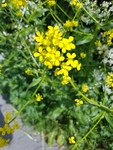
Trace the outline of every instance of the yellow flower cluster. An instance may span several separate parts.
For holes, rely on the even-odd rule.
[[[74,137],[74,136],[68,138],[70,144],[75,144],[76,143]]]
[[[66,50],[66,47],[67,45],[66,44],[68,44],[71,45],[71,43],[69,43],[69,41],[65,41],[66,43],[63,43],[63,41],[60,40],[62,39],[62,32],[60,32],[60,30],[58,29],[59,27],[58,26],[52,27],[51,26],[48,26],[48,31],[45,33],[45,35],[43,33],[41,33],[39,31],[35,33],[38,35],[34,38],[37,41],[38,45],[37,45],[38,52],[36,52],[34,53],[34,57],[39,57],[39,60],[44,63],[45,66],[47,66],[49,69],[52,69],[53,68],[53,66],[59,66],[60,65],[60,62],[64,60],[64,57],[63,56],[61,56],[61,52],[59,50],[57,50],[57,48],[59,45],[62,46],[64,48],[64,46],[65,46],[65,49],[64,50]],[[63,46],[63,44],[65,44],[65,45]],[[67,39],[66,39],[67,40]],[[62,43],[61,42],[62,42]]]
[[[10,3],[16,8],[20,8],[22,6],[26,7],[27,3],[27,1],[25,0],[19,0],[17,3],[17,0],[9,0]]]
[[[47,2],[49,6],[54,6],[56,3],[56,1],[54,0],[50,0]]]
[[[10,140],[8,139],[3,139],[1,136],[0,139],[0,148],[4,148],[2,147],[7,146]]]
[[[65,38],[64,39],[63,34],[59,28],[59,26],[51,27],[53,26],[48,26],[48,29],[46,33],[44,34],[45,33],[36,32],[37,36],[34,37],[34,38],[37,42],[37,50],[39,51],[34,52],[34,57],[38,57],[39,59],[39,61],[43,62],[45,66],[46,66],[50,69],[51,69],[55,66],[57,67],[55,71],[55,76],[58,75],[63,75],[63,79],[62,84],[68,84],[71,78],[69,76],[69,71],[73,69],[71,68],[75,68],[79,71],[81,67],[81,65],[78,61],[78,60],[73,59],[77,56],[76,55],[75,53],[70,53],[69,51],[76,48],[76,46],[72,43],[74,39],[71,35],[69,38]]]
[[[106,77],[106,81],[109,86],[109,88],[113,88],[113,73],[108,73],[110,74]]]
[[[63,25],[63,27],[69,30],[72,30],[74,28],[72,27],[77,27],[78,25],[78,21],[72,20],[73,21],[67,20],[66,21]]]
[[[42,94],[41,96],[38,92],[38,94],[36,94],[36,101],[38,101],[38,102],[42,100],[43,100]]]
[[[0,127],[0,148],[1,148],[8,145],[8,144],[10,140],[8,139],[4,139],[4,135],[6,134],[10,134],[14,132],[15,130],[20,128],[20,127],[17,122],[15,122],[10,126],[9,127],[9,122],[13,119],[10,113],[11,112],[6,112],[6,114],[4,120],[5,123],[3,127]]]
[[[76,6],[78,8],[82,8],[82,3],[80,2],[77,1],[79,0],[73,0],[69,3],[72,5]]]
[[[88,87],[86,84],[83,84],[82,86],[82,90],[85,94],[87,92],[89,88]]]
[[[79,64],[78,60],[74,60],[74,59],[76,56],[76,54],[74,53],[71,54],[69,53],[66,54],[67,58],[66,57],[67,61],[62,63],[61,66],[61,68],[57,68],[55,71],[55,75],[61,75],[62,74],[63,75],[63,79],[61,83],[64,84],[68,84],[71,79],[69,76],[69,71],[73,69],[74,68],[75,68],[79,71],[81,67],[81,64]]]
[[[77,106],[79,106],[83,104],[83,101],[80,99],[75,99],[76,105]]]
[[[105,37],[107,37],[107,43],[108,45],[112,45],[113,44],[112,39],[113,41],[113,29],[107,31],[105,31],[103,35]]]

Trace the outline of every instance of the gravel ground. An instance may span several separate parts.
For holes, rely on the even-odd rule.
[[[17,121],[19,122],[20,128],[20,129],[16,131],[12,134],[6,136],[6,138],[10,138],[11,141],[9,145],[5,147],[0,149],[1,150],[64,150],[63,146],[62,148],[60,148],[56,145],[58,144],[54,144],[54,146],[50,147],[48,147],[48,146],[41,136],[38,133],[34,132],[32,128],[27,126],[23,126],[21,119],[18,116]],[[3,126],[4,122],[3,123],[4,118],[4,115],[6,111],[10,111],[11,112],[13,111],[13,107],[9,104],[7,102],[0,94],[0,126]]]

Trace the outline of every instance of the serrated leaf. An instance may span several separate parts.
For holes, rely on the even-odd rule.
[[[38,85],[41,80],[41,77],[37,78],[36,80],[35,77],[29,86],[28,89],[30,89],[30,88],[35,86]]]
[[[57,139],[57,142],[59,146],[60,146],[64,145],[65,141],[65,136],[62,134],[60,134]]]
[[[77,39],[76,44],[77,45],[81,45],[87,43],[89,43],[93,38],[93,34],[90,34],[86,36],[81,36]]]
[[[57,134],[57,131],[55,130],[51,132],[48,134],[48,145],[51,146],[54,144],[55,138]]]

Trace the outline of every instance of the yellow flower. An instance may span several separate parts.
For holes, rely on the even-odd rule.
[[[85,84],[83,84],[82,86],[82,90],[85,94],[88,90],[88,86]]]
[[[77,106],[84,104],[83,103],[83,101],[78,99],[75,99],[76,105]]]
[[[74,136],[68,138],[70,144],[75,144],[76,143],[74,137]]]
[[[4,121],[5,123],[3,127],[0,127],[0,131],[2,136],[6,135],[4,134],[9,134],[15,131],[15,129],[18,129],[20,127],[17,122],[13,122],[15,123],[11,126],[9,126],[9,122],[13,119],[10,112],[6,112],[6,114],[4,118]],[[17,126],[18,126],[18,127],[17,128]]]
[[[79,1],[76,5],[79,9],[82,8],[82,3],[80,2]]]
[[[48,3],[49,6],[54,6],[56,3],[56,1],[54,0],[49,0]]]
[[[68,84],[70,82],[71,78],[68,76],[63,76],[63,79],[61,83],[64,85],[64,84]]]
[[[71,36],[67,39],[68,38],[62,38],[62,39],[59,44],[59,46],[62,50],[63,53],[66,53],[66,49],[67,50],[75,49],[77,47],[71,42],[75,39]]]
[[[80,56],[83,58],[87,57],[85,56],[87,55],[83,52],[79,54],[81,55]]]
[[[112,39],[113,41],[113,29],[106,31],[103,33],[103,37],[107,37],[107,43],[108,45],[112,45],[113,44]]]
[[[74,39],[72,36],[67,37],[69,38],[65,38],[63,37],[63,33],[62,31],[58,25],[57,25],[53,27],[52,26],[48,26],[48,30],[44,33],[40,33],[39,31],[36,32],[36,36],[33,38],[37,41],[36,50],[33,55],[35,56],[33,57],[38,57],[39,61],[41,62],[50,69],[53,69],[53,67],[57,67],[54,72],[55,76],[60,75],[62,75],[63,79],[61,83],[64,84],[65,84],[69,83],[70,79],[69,75],[69,71],[73,68],[75,68],[79,71],[81,69],[81,65],[78,61],[73,59],[77,56],[76,55],[75,53],[71,53],[63,54],[67,51],[69,51],[76,48],[75,44],[73,43]],[[72,20],[73,26],[76,26],[77,24],[77,22],[73,21]]]
[[[33,75],[30,69],[29,68],[25,70],[25,73],[28,75]]]
[[[17,123],[19,122],[14,122],[12,125],[11,129],[11,133],[13,133],[15,130],[20,128],[19,124]]]
[[[6,114],[4,118],[4,121],[5,123],[3,127],[0,127],[0,148],[1,148],[8,145],[8,144],[10,140],[8,139],[4,139],[4,137],[6,134],[10,134],[14,132],[14,131],[20,127],[17,122],[13,122],[15,123],[9,126],[9,124],[10,124],[12,119],[13,119],[10,112],[6,112]]]
[[[42,45],[44,40],[44,34],[39,32],[38,30],[36,33],[37,37],[36,35],[34,38],[38,43],[38,45]]]
[[[9,1],[12,5],[18,9],[19,8],[22,6],[26,7],[27,3],[27,1],[25,0],[19,0],[17,3],[17,0],[9,0]]]
[[[5,123],[7,123],[12,120],[12,118],[11,113],[7,111],[5,116],[4,119]]]
[[[67,20],[66,21],[63,25],[63,27],[68,29],[71,30],[74,28],[72,27],[77,27],[78,25],[78,21],[72,20],[73,21]]]
[[[70,20],[66,20],[66,22],[62,25],[66,28],[68,28],[72,27],[72,22]]]
[[[43,98],[39,93],[37,94],[36,95],[36,101],[38,101],[38,102],[44,99]]]
[[[71,53],[67,53],[67,58],[68,56],[67,60],[66,65],[71,65],[72,68],[77,68],[78,72],[81,68],[81,64],[79,64],[78,60],[74,60],[74,59],[76,56],[76,54],[75,53],[69,54]]]
[[[72,68],[72,67],[68,65],[64,62],[61,64],[61,68],[62,69],[58,70],[57,74],[58,72],[58,75],[63,74],[64,76],[68,76],[69,72]]]
[[[52,47],[48,47],[47,46],[46,51],[43,62],[44,62],[45,65],[49,67],[48,68],[52,69],[54,65],[55,66],[59,66],[61,61],[65,60],[64,59],[63,55],[62,57],[60,52],[61,51],[59,51],[54,47],[50,48]]]
[[[45,42],[44,45],[45,45],[45,43],[47,43],[46,46],[48,45],[49,47],[50,45],[52,46],[53,45],[53,46],[59,46],[59,42],[62,40],[62,35],[64,34],[60,31],[59,26],[56,25],[56,26],[53,27],[52,26],[48,26],[48,31],[45,33],[46,36],[44,42]],[[45,41],[46,41],[46,42]],[[47,42],[48,41],[48,42]]]
[[[11,129],[7,123],[2,127],[0,127],[0,131],[3,137],[5,134],[10,134],[11,133]]]
[[[4,148],[2,147],[7,146],[10,140],[9,139],[5,139],[1,137],[0,138],[0,148]]]
[[[53,26],[48,26],[48,29],[46,33],[45,34],[38,32],[40,31],[36,32],[37,36],[36,35],[34,39],[38,42],[36,43],[38,43],[37,48],[38,51],[33,53],[34,57],[39,57],[39,61],[43,62],[45,66],[46,66],[50,69],[52,69],[54,65],[55,66],[59,66],[62,60],[63,62],[64,58],[64,55],[63,57],[58,47],[59,45],[59,43],[62,39],[62,33],[59,29],[59,26],[51,27]]]
[[[67,55],[68,59],[72,59],[76,57],[76,54],[74,53],[70,54],[70,53],[65,54]]]
[[[108,73],[110,74],[106,77],[106,81],[109,86],[109,88],[113,88],[113,73]]]
[[[81,68],[81,63],[77,65],[77,70],[79,71]]]
[[[80,2],[77,1],[79,0],[72,0],[70,3],[70,4],[75,6],[79,8],[82,8],[82,3]]]
[[[95,43],[96,46],[100,46],[101,45],[101,41],[99,40],[98,39]]]
[[[22,16],[22,12],[19,10],[15,12],[17,16],[21,16],[20,17]]]
[[[3,3],[2,6],[3,7],[7,7],[7,3]]]
[[[78,25],[78,21],[72,20],[72,25],[73,27],[77,27]]]

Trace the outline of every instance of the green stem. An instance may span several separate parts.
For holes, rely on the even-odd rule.
[[[96,123],[88,132],[78,143],[76,143],[72,149],[72,150],[76,150],[75,149],[83,140],[87,138],[87,137],[94,129],[99,123],[105,115],[105,112],[103,112],[99,119]]]
[[[113,110],[105,106],[101,105],[100,105],[96,102],[92,100],[91,100],[87,97],[80,91],[78,89],[75,85],[72,80],[70,82],[72,86],[78,93],[80,95],[84,98],[84,100],[93,105],[108,113],[109,113],[113,114]]]
[[[41,6],[47,3],[49,0],[44,1],[42,4],[41,2]]]
[[[58,4],[57,4],[56,4],[59,9],[70,19],[72,18],[61,8]]]
[[[103,105],[107,104],[108,102],[108,97],[107,92],[105,87],[104,94]],[[107,73],[107,67],[105,63],[104,64],[104,74],[106,77]],[[106,52],[105,50],[103,57],[104,59],[106,56]],[[104,80],[104,88],[106,85],[106,80]]]
[[[25,24],[26,22],[28,26],[29,25],[29,21],[23,16],[20,17],[25,21]]]
[[[58,23],[60,23],[58,21],[53,14],[50,8],[50,13],[54,20]]]
[[[91,15],[90,14],[82,5],[83,10],[93,19],[96,24],[99,24],[97,20]]]
[[[100,32],[100,27],[97,23],[96,25],[94,35],[90,45],[89,46],[89,47],[92,51],[92,49],[94,45],[95,40],[96,41],[98,34],[99,30]]]
[[[82,9],[80,8],[78,9],[77,10],[77,11],[74,16],[73,19],[74,20],[78,14],[80,9]]]
[[[34,96],[35,95],[42,84],[46,76],[44,75],[46,74],[44,74],[40,83],[34,92],[32,96]]]
[[[31,100],[27,101],[24,105],[23,107],[22,105],[22,107],[15,116],[8,124],[9,124],[15,120],[20,114],[28,104],[32,103],[36,100]]]
[[[86,32],[83,32],[75,30],[73,30],[73,32],[83,35],[88,35],[86,36],[90,35],[88,36],[92,35]]]
[[[100,105],[92,100],[91,100],[87,97],[80,91],[79,91],[75,85],[72,80],[70,82],[74,89],[84,98],[87,102],[92,104],[98,107],[100,106]]]
[[[38,68],[39,68],[39,66],[37,62],[33,56],[25,40],[23,40],[28,51],[32,59]]]
[[[63,24],[63,23],[59,17],[54,14],[53,13],[51,9],[50,8],[50,13],[53,18],[56,22],[58,25],[60,21],[61,24]]]

